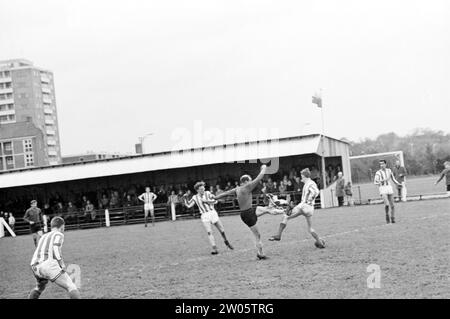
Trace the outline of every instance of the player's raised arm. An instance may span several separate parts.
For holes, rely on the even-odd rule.
[[[213,198],[216,199],[216,200],[221,198],[224,197],[232,195],[236,195],[236,188],[234,188],[228,191],[226,191],[218,195],[212,195]]]
[[[253,190],[263,178],[267,170],[267,164],[266,166],[265,164],[261,166],[261,170],[257,177],[249,183],[247,184],[250,189]]]

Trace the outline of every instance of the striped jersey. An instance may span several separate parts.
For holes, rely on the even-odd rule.
[[[374,180],[374,184],[378,185],[379,186],[386,186],[391,185],[390,182],[391,179],[393,175],[391,169],[387,168],[385,170],[381,169],[376,172]]]
[[[310,179],[305,182],[305,183],[303,187],[302,194],[302,203],[305,203],[309,205],[314,206],[314,203],[316,198],[319,194],[319,190],[316,183],[311,179]]]
[[[144,192],[144,193],[139,196],[139,197],[143,199],[145,204],[149,204],[153,203],[153,202],[155,195],[154,193],[150,192],[151,193]]]
[[[191,200],[193,200],[195,202],[199,209],[201,214],[214,210],[214,205],[212,204],[206,203],[202,201],[203,199],[208,200],[214,200],[212,197],[211,193],[209,191],[205,191],[203,195],[202,195],[199,193],[193,196]]]
[[[62,259],[61,250],[62,245],[64,240],[64,234],[57,230],[54,230],[50,232],[43,235],[40,239],[31,261],[31,265],[39,264],[47,260],[55,260],[59,261]]]

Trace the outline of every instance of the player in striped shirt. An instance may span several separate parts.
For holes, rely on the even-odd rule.
[[[307,168],[301,171],[301,177],[304,184],[302,191],[302,199],[300,203],[295,207],[292,210],[289,214],[285,214],[281,223],[280,224],[278,234],[277,234],[268,239],[274,241],[280,241],[282,233],[286,227],[288,220],[296,217],[300,215],[305,216],[307,223],[308,231],[311,235],[316,241],[315,246],[319,248],[325,248],[325,241],[321,239],[312,227],[312,218],[314,211],[314,205],[316,197],[319,195],[319,190],[315,182],[310,178],[311,176],[310,170]]]
[[[392,180],[397,186],[401,185],[395,178],[391,170],[387,168],[387,164],[385,160],[380,160],[379,162],[380,166],[380,170],[376,172],[374,180],[374,184],[378,186],[380,195],[383,199],[385,205],[386,223],[395,223],[394,193],[390,180]],[[389,216],[389,208],[391,208],[391,213]]]
[[[145,227],[148,227],[147,226],[148,213],[150,212],[152,220],[152,225],[154,226],[155,217],[154,214],[154,207],[153,202],[157,199],[157,195],[152,192],[150,187],[146,187],[145,192],[139,196],[138,195],[138,199],[144,202],[144,213]]]
[[[64,239],[64,233],[65,221],[60,217],[54,217],[51,221],[51,232],[44,234],[40,239],[31,261],[31,267],[37,282],[37,286],[29,293],[29,299],[38,299],[49,281],[53,282],[67,291],[71,299],[80,299],[80,294],[77,288],[65,270],[66,267],[63,261],[61,249]]]
[[[193,207],[196,204],[199,209],[200,213],[202,222],[207,232],[209,241],[210,241],[212,248],[211,254],[215,255],[218,254],[217,247],[215,243],[215,239],[212,232],[212,225],[216,226],[223,238],[225,244],[229,249],[233,249],[233,248],[227,239],[225,232],[224,227],[214,207],[214,203],[217,203],[217,201],[213,199],[213,195],[209,191],[205,191],[205,182],[198,182],[193,186],[197,194],[193,196],[189,202],[185,202],[185,206],[189,208]]]

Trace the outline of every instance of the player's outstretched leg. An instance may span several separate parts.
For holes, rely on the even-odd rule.
[[[255,245],[257,249],[257,258],[261,260],[267,259],[263,252],[263,248],[261,240],[261,236],[259,231],[256,225],[252,226],[250,228],[255,237]]]
[[[258,217],[259,217],[265,214],[277,215],[285,213],[285,210],[280,208],[265,206],[257,206],[255,212],[257,216]]]
[[[220,220],[219,220],[214,224],[219,231],[223,238],[225,244],[229,249],[233,250],[234,248],[229,242],[226,236],[225,232],[224,227]]]
[[[325,248],[325,241],[318,236],[318,235],[312,227],[312,216],[306,216],[308,231],[315,240],[316,240],[315,245],[318,248]]]
[[[68,293],[70,298],[73,299],[81,299],[81,295],[76,286],[66,272],[63,272],[55,281],[56,284],[61,287],[65,289]]]

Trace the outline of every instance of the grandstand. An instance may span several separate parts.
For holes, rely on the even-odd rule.
[[[203,180],[209,185],[214,186],[222,181],[237,180],[243,174],[257,175],[261,163],[270,163],[273,179],[281,180],[283,176],[306,167],[316,171],[315,179],[321,189],[321,194],[316,205],[323,208],[332,206],[330,185],[321,181],[321,154],[325,155],[325,165],[340,167],[347,178],[351,179],[348,143],[326,136],[322,140],[321,135],[315,134],[270,140],[252,141],[242,143],[210,146],[201,148],[189,149],[85,162],[16,170],[0,173],[0,208],[14,213],[16,217],[16,234],[28,234],[28,228],[21,218],[31,199],[38,199],[40,207],[56,198],[55,202],[78,202],[82,196],[86,196],[96,207],[96,217],[93,221],[82,213],[76,213],[72,221],[68,222],[67,229],[98,227],[105,226],[105,209],[98,204],[100,195],[106,191],[117,191],[120,197],[128,194],[139,195],[147,184],[155,188],[155,193],[160,187],[168,191],[168,184],[174,189],[189,189],[194,181]],[[123,205],[108,207],[111,225],[143,223],[142,205]],[[199,215],[196,211],[170,206],[165,201],[155,204],[156,220],[170,220],[172,215],[178,218],[193,218]],[[236,202],[231,199],[220,204],[220,214],[234,214],[238,212]],[[279,196],[289,196],[298,200],[299,192],[288,191]],[[261,194],[256,193],[253,200],[256,206],[262,199]],[[64,210],[63,217],[68,212]]]

